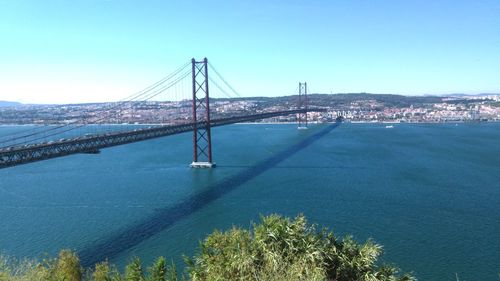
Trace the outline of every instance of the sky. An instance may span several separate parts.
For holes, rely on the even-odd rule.
[[[293,94],[299,82],[307,82],[312,93],[339,93],[360,92],[414,95],[440,95],[454,93],[500,93],[500,0],[287,0],[241,0],[237,1],[171,0],[0,0],[0,100],[28,103],[67,103],[117,101],[143,88],[165,76],[192,58],[201,59],[205,56],[242,96],[279,96]]]

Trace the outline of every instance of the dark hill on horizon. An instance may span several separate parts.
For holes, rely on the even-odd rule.
[[[426,104],[441,103],[445,97],[443,96],[410,96],[391,94],[350,93],[333,94],[309,94],[308,97],[309,105],[314,106],[323,106],[334,107],[350,105],[352,102],[375,101],[386,106],[393,107],[408,107],[412,105],[419,106]],[[252,101],[256,101],[260,102],[264,105],[269,106],[273,104],[278,105],[288,105],[292,106],[297,104],[298,95],[291,96],[271,97],[244,97],[231,99],[231,100]],[[223,98],[215,100],[230,100],[227,98]]]
[[[10,107],[22,105],[22,104],[18,102],[2,101],[0,99],[0,107]]]
[[[355,93],[338,93],[332,94],[314,93],[308,95],[309,105],[316,106],[339,106],[348,105],[354,102],[370,101],[374,101],[389,107],[399,107],[420,106],[426,104],[442,103],[445,98],[455,98],[480,97],[488,95],[500,95],[498,94],[477,94],[473,95],[456,93],[447,95],[418,95],[413,96],[409,95],[391,94]],[[269,97],[259,96],[249,97],[217,98],[210,97],[215,101],[254,101],[266,106],[275,105],[292,106],[298,103],[298,95],[282,96]],[[36,106],[87,106],[92,105],[96,106],[111,102],[93,102],[83,103],[46,104],[28,104]],[[27,105],[19,102],[3,101],[0,100],[0,107],[11,107]]]

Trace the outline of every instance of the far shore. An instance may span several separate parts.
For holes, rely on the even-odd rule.
[[[474,121],[427,121],[423,122],[393,121],[353,121],[347,120],[343,123],[360,124],[442,124],[465,123],[469,124],[484,123],[496,123],[500,122],[500,120]],[[175,124],[168,124],[146,123],[142,123],[140,124],[87,124],[84,126],[97,126],[95,125],[104,126],[156,126],[177,125]],[[299,124],[296,122],[242,122],[240,123],[235,123],[233,124],[248,125],[282,125]],[[65,124],[0,124],[0,127],[10,127],[33,126],[56,126],[67,125]],[[308,122],[308,124],[330,124],[336,122],[320,122],[315,121],[311,122]],[[78,126],[83,124],[73,124]]]

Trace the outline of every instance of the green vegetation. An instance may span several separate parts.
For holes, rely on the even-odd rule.
[[[378,265],[377,259],[381,253],[381,246],[369,240],[362,244],[357,244],[350,236],[339,240],[329,231],[325,229],[318,230],[315,225],[308,225],[304,216],[298,216],[293,220],[275,215],[261,217],[261,224],[254,224],[250,230],[235,227],[225,232],[216,231],[207,237],[200,246],[198,253],[193,258],[185,258],[187,265],[185,274],[179,278],[174,265],[167,265],[166,258],[160,257],[145,272],[139,258],[135,258],[127,265],[123,274],[106,261],[98,264],[93,269],[82,269],[78,258],[72,251],[62,250],[57,258],[44,260],[40,262],[27,261],[17,262],[0,257],[0,280],[25,281],[132,281],[197,280],[269,280],[276,281],[309,280],[366,281],[396,281],[415,280],[411,275],[399,273],[394,266]]]
[[[423,107],[430,104],[442,103],[444,98],[436,96],[409,96],[386,94],[353,93],[352,93],[346,94],[308,94],[308,101],[310,106],[328,107],[337,110],[341,109],[348,110],[352,103],[362,103],[368,101],[375,101],[383,107],[398,107],[396,108],[409,107],[412,105],[416,107]],[[288,105],[292,106],[297,104],[298,96],[288,96],[269,98],[258,98],[259,101],[262,108],[270,107],[271,106]],[[252,98],[247,98],[248,100],[252,100]]]
[[[493,102],[490,104],[494,107],[500,107],[500,102]]]
[[[484,98],[480,99],[463,99],[447,100],[446,103],[451,104],[456,104],[454,105],[461,104],[468,107],[475,104],[479,103],[488,102],[492,102],[489,104],[493,104],[494,102],[492,99]]]

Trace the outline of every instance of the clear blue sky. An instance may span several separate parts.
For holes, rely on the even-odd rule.
[[[159,79],[190,59],[207,57],[234,87],[245,96],[273,96],[291,94],[299,81],[307,81],[312,91],[321,93],[358,92],[407,94],[430,94],[500,92],[500,0],[323,0],[286,1],[268,0],[213,1],[67,0],[0,0],[0,100],[45,103],[55,103],[118,100]]]

